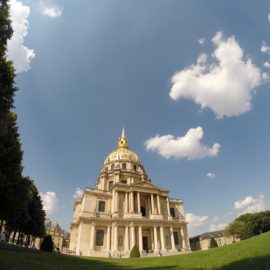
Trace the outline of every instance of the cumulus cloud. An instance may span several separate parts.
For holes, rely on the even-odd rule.
[[[51,214],[56,212],[58,208],[58,200],[55,192],[51,192],[49,191],[45,193],[40,193],[41,198],[43,203],[43,208],[45,211],[47,216],[51,215]]]
[[[30,62],[35,56],[34,50],[27,48],[24,44],[24,38],[26,37],[28,28],[28,17],[30,13],[30,8],[27,6],[22,4],[22,2],[15,0],[9,0],[10,10],[10,16],[12,23],[12,27],[14,31],[12,38],[8,42],[7,51],[7,55],[8,59],[12,60],[17,73],[25,72],[30,69]]]
[[[240,214],[250,213],[254,213],[264,211],[266,208],[264,200],[264,195],[259,193],[258,198],[253,198],[252,196],[248,196],[242,200],[239,200],[234,203],[234,208],[237,210],[241,210],[241,212]]]
[[[186,216],[186,220],[189,224],[189,227],[193,227],[192,228],[204,225],[208,219],[208,216],[197,216],[191,213],[187,213]]]
[[[147,150],[155,151],[163,157],[167,159],[172,158],[186,159],[191,160],[200,159],[204,157],[208,157],[217,156],[220,148],[220,146],[217,142],[210,147],[203,145],[200,141],[203,137],[203,130],[200,126],[196,128],[193,128],[188,130],[186,134],[182,137],[176,137],[176,138],[172,135],[162,135],[164,136],[157,135],[149,139],[145,142],[145,146]]]
[[[216,177],[215,173],[211,172],[208,172],[206,176],[208,177],[206,178],[213,179]]]
[[[77,199],[81,198],[83,194],[83,190],[78,187],[77,187],[74,194],[73,193],[73,198],[76,199]]]
[[[47,3],[47,4],[43,2],[41,2],[41,10],[43,15],[53,18],[56,18],[61,16],[63,11],[63,7],[60,6],[52,3]]]
[[[199,39],[198,38],[198,42],[201,46],[202,45],[205,43],[206,39],[207,38],[203,37]]]
[[[270,47],[267,45],[266,44],[264,40],[262,43],[261,49],[260,47],[261,52],[266,53],[268,53],[270,51]]]
[[[224,230],[225,228],[228,224],[224,223],[221,223],[217,224],[211,224],[209,227],[209,231],[211,232],[215,231]]]
[[[244,55],[243,50],[233,36],[224,40],[222,32],[217,32],[212,41],[216,48],[211,56],[211,61],[205,56],[199,56],[197,62],[189,67],[177,72],[171,79],[172,85],[170,92],[170,97],[175,101],[183,98],[192,100],[203,108],[209,108],[214,111],[218,118],[233,116],[242,114],[249,111],[252,105],[251,101],[256,88],[261,85],[265,77],[259,68],[254,65],[249,57]]]
[[[270,64],[267,60],[264,64],[264,67],[269,68],[270,68]]]

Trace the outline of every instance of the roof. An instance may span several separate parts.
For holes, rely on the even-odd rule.
[[[207,239],[220,237],[224,236],[224,230],[218,230],[220,231],[207,232],[196,236],[190,237],[190,241],[196,241],[203,240]]]

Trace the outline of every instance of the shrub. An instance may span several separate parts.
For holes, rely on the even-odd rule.
[[[54,244],[52,238],[52,236],[51,235],[47,235],[42,242],[40,248],[40,250],[48,252],[53,252],[54,248]]]
[[[140,253],[138,247],[135,245],[132,249],[130,253],[130,258],[140,258]]]
[[[218,247],[217,241],[212,237],[210,241],[210,248],[214,248]]]

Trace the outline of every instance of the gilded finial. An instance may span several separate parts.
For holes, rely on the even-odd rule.
[[[127,148],[128,148],[128,141],[125,135],[125,131],[123,126],[122,131],[121,137],[119,137],[118,142],[118,147]]]

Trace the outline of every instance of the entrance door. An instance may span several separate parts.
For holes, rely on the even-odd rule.
[[[149,250],[148,245],[148,237],[144,236],[143,237],[143,250],[148,253]]]

